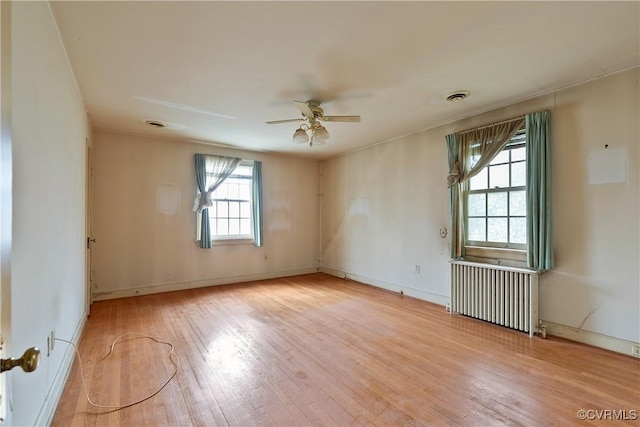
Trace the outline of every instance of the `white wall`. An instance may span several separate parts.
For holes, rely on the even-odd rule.
[[[540,289],[541,305],[541,317],[547,320],[579,329],[636,342],[640,342],[640,280],[638,274],[640,259],[638,218],[639,214],[639,123],[640,119],[638,82],[639,72],[637,68],[633,70],[562,91],[557,94],[557,107],[552,117],[554,193],[554,225],[557,268],[543,276]],[[612,150],[621,149],[626,151],[626,177],[625,182],[593,185],[589,181],[588,157],[591,151],[605,150],[605,144]]]
[[[54,396],[68,368],[65,345],[58,342],[51,356],[47,357],[47,337],[52,330],[61,338],[71,339],[78,331],[85,317],[85,139],[89,137],[88,124],[83,104],[47,2],[14,2],[12,14],[12,80],[13,178],[12,337],[12,355],[18,357],[27,347],[38,346],[42,351],[40,367],[29,375],[16,368],[9,373],[13,384],[13,425],[30,425],[47,422],[59,396]]]
[[[202,144],[132,136],[96,130],[93,154],[93,236],[97,239],[92,248],[92,280],[94,297],[98,299],[119,296],[186,288],[316,271],[319,265],[318,208],[318,165],[315,161],[225,149]],[[206,250],[195,245],[196,216],[192,209],[196,191],[194,161],[194,153],[226,154],[263,161],[264,246],[259,248],[251,244],[221,246]],[[180,195],[179,210],[173,214],[162,213],[157,204],[157,190],[162,185],[174,185]]]
[[[322,262],[324,270],[339,275],[345,274],[359,280],[442,304],[449,299],[449,239],[440,239],[439,228],[449,224],[449,198],[446,185],[447,155],[444,138],[449,133],[525,113],[547,109],[552,110],[553,187],[556,269],[542,276],[540,291],[540,310],[542,319],[585,331],[635,342],[640,341],[639,295],[640,231],[638,227],[639,207],[639,147],[638,68],[559,91],[556,99],[550,94],[358,151],[325,162],[322,166],[323,181],[322,214]],[[587,178],[587,160],[589,151],[603,149],[607,143],[610,149],[626,149],[627,174],[624,183],[590,185]],[[421,267],[419,275],[415,271],[415,264]]]
[[[442,181],[447,172],[445,145],[431,142],[445,140],[443,131],[431,131],[412,135],[325,162],[322,167],[323,180],[322,225],[322,264],[325,271],[345,272],[349,277],[438,303],[445,304],[448,298],[448,240],[439,237],[440,227],[448,227],[449,219],[448,190]],[[420,266],[420,273],[416,274],[416,265]]]

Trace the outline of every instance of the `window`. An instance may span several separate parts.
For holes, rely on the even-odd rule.
[[[450,196],[451,228],[451,258],[482,262],[499,263],[506,261],[539,271],[551,270],[554,264],[552,230],[551,197],[551,164],[550,113],[545,110],[460,132],[446,135],[449,172],[447,178]]]
[[[249,160],[242,160],[229,177],[222,182],[214,191],[211,196],[212,206],[208,208],[208,213],[212,240],[254,239],[252,198],[253,172],[254,162]],[[213,180],[213,169],[209,164],[206,170],[207,176],[207,181]],[[199,218],[197,236],[200,236],[200,220]]]
[[[465,246],[493,247],[520,250],[526,250],[526,138],[525,129],[520,129],[511,139],[502,151],[497,154],[490,164],[469,180],[464,191],[464,216],[466,224]]]

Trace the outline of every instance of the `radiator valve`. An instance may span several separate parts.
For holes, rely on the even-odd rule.
[[[547,333],[546,328],[543,324],[541,319],[539,322],[538,328],[538,332],[544,340],[545,338],[546,340]]]

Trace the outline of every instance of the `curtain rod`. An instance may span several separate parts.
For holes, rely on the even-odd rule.
[[[494,126],[519,120],[525,118],[525,115],[521,115],[512,118],[480,126],[459,132],[457,133],[460,134],[460,135],[487,128]]]

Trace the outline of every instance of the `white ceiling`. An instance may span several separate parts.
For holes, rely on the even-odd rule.
[[[288,153],[321,159],[431,127],[579,82],[640,65],[639,1],[628,2],[262,2],[118,2],[77,2],[55,1],[50,3],[94,128],[185,140],[205,141],[253,150]],[[301,117],[292,100],[319,99],[327,115],[361,115],[362,123],[325,123],[332,138],[322,147],[293,144],[290,139],[298,123],[267,125],[265,121]],[[444,102],[445,95],[458,90],[470,90],[471,96],[461,103]],[[170,128],[156,129],[144,124],[145,119],[168,122]]]

